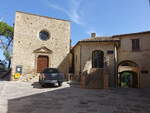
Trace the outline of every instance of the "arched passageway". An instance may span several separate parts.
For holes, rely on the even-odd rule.
[[[137,64],[135,62],[131,61],[123,61],[118,64],[118,68],[117,83],[118,87],[125,88],[138,88],[139,86],[139,68]]]

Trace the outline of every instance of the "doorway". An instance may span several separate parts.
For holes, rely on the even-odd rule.
[[[138,83],[137,80],[138,82],[137,77],[137,73],[136,72],[128,71],[124,71],[120,73],[120,84],[121,88],[137,88]]]
[[[41,73],[45,68],[48,68],[49,64],[49,57],[47,56],[40,56],[42,55],[38,56],[37,61],[37,73]]]
[[[138,88],[139,86],[139,67],[136,63],[132,61],[126,60],[127,61],[123,61],[118,64],[118,69],[117,82],[118,86],[122,88]]]

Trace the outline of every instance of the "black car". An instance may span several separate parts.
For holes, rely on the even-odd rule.
[[[40,72],[39,81],[39,82],[43,88],[46,84],[54,84],[58,83],[58,86],[61,86],[64,80],[64,74],[59,72],[59,70],[55,68],[46,68],[46,70],[45,68],[41,74]]]

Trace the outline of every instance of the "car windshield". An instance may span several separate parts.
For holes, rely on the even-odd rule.
[[[43,73],[59,73],[58,69],[52,68],[48,68],[44,70]]]

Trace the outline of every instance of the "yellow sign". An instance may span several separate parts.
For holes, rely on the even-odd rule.
[[[14,77],[15,79],[19,79],[21,75],[20,73],[15,73]]]

